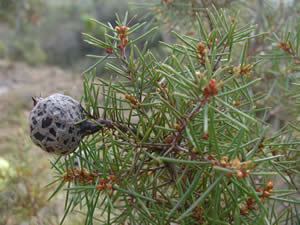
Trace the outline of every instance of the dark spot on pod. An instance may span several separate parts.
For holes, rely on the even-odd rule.
[[[85,112],[84,108],[80,105],[80,112],[83,113]]]
[[[37,140],[41,141],[46,137],[38,132],[33,135]]]
[[[42,116],[43,114],[43,112],[39,112],[38,115],[38,116]]]
[[[44,104],[43,105],[44,110],[48,107],[46,106],[48,105]]]
[[[70,116],[73,120],[74,118],[74,117],[72,113],[69,113]]]
[[[66,145],[67,145],[67,144],[69,140],[70,139],[66,139],[66,141],[65,139],[63,143]]]
[[[58,128],[61,128],[62,124],[57,122],[58,123],[55,123]]]
[[[46,151],[50,153],[50,152],[54,152],[54,149],[52,147],[48,147],[47,146]]]
[[[33,127],[31,125],[30,127],[30,132],[34,131],[33,130]]]
[[[75,110],[77,108],[74,106],[72,106],[72,109]]]
[[[72,138],[72,142],[75,142],[75,138],[73,136]]]
[[[42,120],[42,128],[46,128],[50,126],[52,122],[52,119],[48,117],[47,118]]]
[[[37,119],[36,121],[35,117],[32,117],[32,121],[35,126],[37,123]]]
[[[52,135],[56,137],[56,132],[52,127],[49,131]]]
[[[55,140],[49,137],[47,137],[46,141],[53,141]]]
[[[70,127],[68,132],[70,133],[68,134],[72,134],[74,129],[73,127]]]

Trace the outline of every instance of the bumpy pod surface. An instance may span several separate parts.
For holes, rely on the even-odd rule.
[[[41,98],[37,99],[36,103],[29,116],[30,134],[32,141],[42,149],[48,152],[63,155],[73,152],[78,146],[83,136],[83,134],[78,123],[84,119],[84,112],[79,102],[68,96],[60,94],[54,94],[46,98]]]

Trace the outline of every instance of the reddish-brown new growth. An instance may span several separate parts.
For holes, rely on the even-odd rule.
[[[249,197],[246,201],[243,207],[240,208],[240,214],[244,216],[248,215],[252,210],[257,210],[258,208],[256,202],[253,197]],[[264,202],[267,197],[268,199],[273,191],[273,189],[274,185],[272,181],[268,181],[266,185],[263,189],[261,188],[257,188],[256,191],[260,193],[260,198],[259,198],[261,202]]]
[[[117,180],[115,176],[116,175],[111,175],[107,178],[104,178],[100,179],[98,185],[96,187],[97,190],[100,191],[107,190],[111,190],[112,192],[113,188],[113,184],[115,184]]]
[[[96,173],[90,172],[87,169],[83,168],[82,169],[76,168],[72,168],[68,170],[67,170],[66,174],[63,176],[63,180],[66,182],[78,182],[82,184],[91,184],[95,183],[96,180],[98,176]]]
[[[205,63],[205,58],[208,52],[208,48],[207,47],[203,42],[199,42],[197,45],[197,55],[201,64],[204,65]]]
[[[105,49],[106,53],[108,54],[112,54],[113,52],[113,48],[109,47]]]
[[[120,48],[121,52],[121,56],[124,57],[125,55],[125,49],[128,43],[128,33],[129,27],[125,26],[116,26],[115,29],[117,31],[120,42],[121,42],[119,46],[118,47]]]
[[[80,168],[82,169],[76,168],[72,168],[67,170],[67,171],[62,178],[64,182],[77,182],[81,184],[87,184],[91,185],[96,184],[95,188],[99,191],[106,190],[113,190],[113,184],[117,183],[117,177],[114,175],[109,175],[108,178],[100,178],[100,174],[88,171],[86,168]]]
[[[209,84],[204,88],[203,94],[206,99],[207,99],[218,94],[218,92],[217,83],[215,79],[211,79],[213,80],[210,80]]]
[[[207,140],[209,139],[209,134],[208,133],[204,133],[202,137],[202,139]]]
[[[187,117],[181,119],[176,128],[176,130],[175,134],[171,134],[166,137],[165,139],[165,143],[172,144],[172,146],[169,150],[169,151],[175,147],[181,139],[183,132],[185,129],[189,121],[191,121],[201,110],[208,102],[210,98],[218,94],[218,92],[217,83],[215,79],[212,79],[206,87],[204,88],[203,93],[203,98],[187,116]],[[206,133],[203,137],[204,139],[208,139],[208,133],[206,136]]]
[[[292,47],[290,42],[285,42],[281,41],[283,42],[279,42],[277,46],[285,52],[289,54],[293,54],[293,52]]]
[[[266,185],[264,189],[259,191],[259,192],[263,193],[261,195],[261,200],[264,201],[266,197],[267,198],[270,197],[270,196],[273,191],[273,189],[274,185],[272,181],[269,181]]]
[[[137,108],[140,104],[138,100],[137,101],[136,97],[131,95],[125,94],[125,99],[129,101],[134,108]]]

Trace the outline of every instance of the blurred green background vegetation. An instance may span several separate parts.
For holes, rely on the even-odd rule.
[[[110,22],[114,27],[116,14],[123,16],[128,11],[133,23],[148,21],[148,25],[144,28],[145,32],[155,25],[159,25],[160,29],[152,40],[148,40],[150,48],[160,56],[167,54],[166,50],[160,45],[158,41],[177,42],[169,31],[174,30],[183,34],[194,35],[193,24],[193,11],[190,7],[212,7],[213,1],[216,7],[224,7],[233,12],[241,11],[239,19],[246,24],[250,22],[258,23],[258,32],[280,31],[286,22],[292,20],[291,16],[299,15],[299,3],[295,1],[259,0],[240,1],[230,0],[202,1],[198,0],[182,2],[176,7],[170,8],[167,1],[154,0],[148,1],[137,0],[129,4],[127,0],[5,0],[0,0],[0,148],[0,225],[27,225],[34,224],[57,225],[63,213],[64,199],[60,195],[50,202],[47,201],[52,189],[46,186],[51,179],[49,156],[36,148],[29,139],[27,129],[27,119],[28,113],[31,108],[31,96],[45,96],[56,91],[71,95],[78,99],[81,97],[82,85],[80,73],[96,60],[85,56],[89,54],[102,55],[106,53],[89,45],[83,41],[82,32],[91,33],[99,38],[103,32],[87,19],[94,18],[105,23]],[[279,119],[273,121],[277,123],[284,123],[292,118],[296,118],[299,111],[296,107],[292,115],[287,112],[274,113]],[[253,52],[268,50],[270,44],[252,43]],[[272,70],[278,77],[282,74],[287,75],[286,70],[274,63]],[[82,224],[80,216],[68,217],[66,224]],[[299,26],[299,16],[298,23],[293,22],[289,23],[290,28]],[[271,103],[276,105],[280,98]],[[97,72],[101,75],[101,67]],[[291,15],[291,9],[296,13]],[[285,97],[278,93],[281,99]],[[262,39],[262,43],[269,43]],[[265,7],[261,7],[264,1]]]
[[[6,56],[11,59],[22,60],[30,64],[35,65],[43,63],[55,64],[64,67],[71,67],[78,64],[79,61],[85,60],[84,56],[89,51],[90,47],[83,42],[81,32],[91,29],[85,20],[90,17],[113,22],[116,13],[124,13],[127,9],[127,1],[96,1],[92,0],[82,1],[57,1],[27,0],[21,1],[1,0],[0,11],[0,17],[3,21],[1,29],[1,55]]]

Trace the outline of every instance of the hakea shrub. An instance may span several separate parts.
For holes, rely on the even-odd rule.
[[[97,62],[85,72],[84,89],[82,104],[89,116],[94,119],[109,119],[112,123],[98,132],[85,138],[75,152],[55,160],[53,166],[57,173],[58,188],[55,192],[66,190],[65,215],[80,210],[86,215],[86,224],[251,224],[270,224],[274,219],[274,213],[282,213],[277,203],[285,202],[291,219],[294,214],[297,201],[290,197],[297,189],[292,178],[294,171],[289,169],[295,163],[290,156],[290,151],[296,151],[297,145],[291,136],[287,137],[289,130],[273,134],[263,117],[257,117],[268,109],[257,107],[257,100],[264,98],[264,94],[255,92],[255,87],[261,80],[254,70],[257,63],[254,58],[247,57],[247,47],[251,39],[260,35],[251,36],[256,26],[242,26],[220,11],[215,10],[209,14],[214,19],[213,29],[209,32],[198,14],[197,36],[193,37],[173,33],[179,42],[175,44],[167,43],[160,44],[166,49],[166,58],[160,59],[147,48],[147,41],[156,28],[141,32],[147,23],[128,25],[125,18],[122,22],[117,20],[117,27],[92,20],[107,31],[102,39],[98,39],[88,34],[84,34],[86,41],[95,46],[106,50],[107,55],[99,58]],[[100,63],[105,64],[106,73],[113,75],[111,80],[97,77],[95,67]],[[285,184],[287,188],[279,190]],[[281,218],[279,218],[276,224],[280,224]]]

